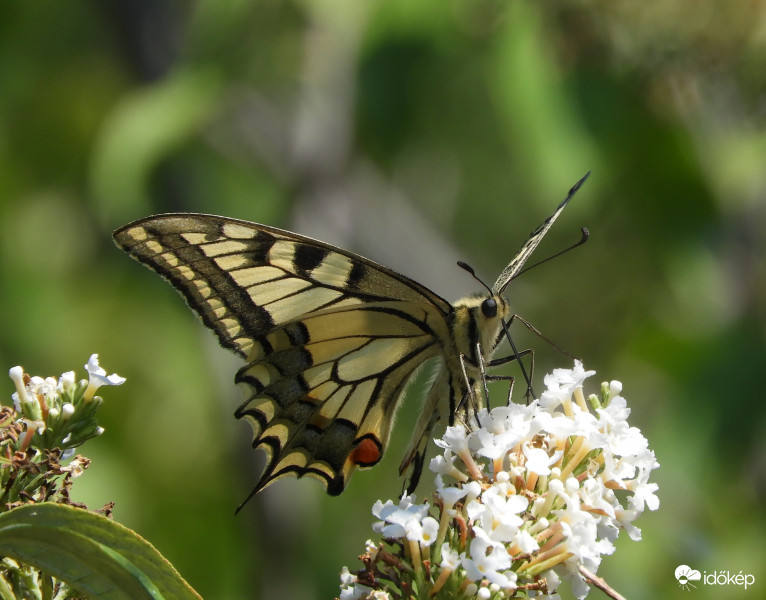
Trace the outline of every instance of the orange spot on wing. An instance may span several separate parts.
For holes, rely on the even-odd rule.
[[[371,466],[377,463],[381,457],[381,450],[378,444],[371,439],[367,438],[360,441],[348,456],[353,464],[361,466]]]

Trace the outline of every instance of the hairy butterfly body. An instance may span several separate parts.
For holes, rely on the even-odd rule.
[[[432,358],[439,366],[401,467],[416,483],[430,433],[438,421],[452,420],[459,405],[479,379],[479,362],[488,362],[511,308],[502,293],[587,176],[572,188],[554,214],[535,230],[495,283],[491,292],[451,304],[420,284],[373,261],[325,243],[276,228],[218,216],[180,213],[147,217],[116,230],[113,237],[120,248],[168,280],[223,344],[247,360],[234,379],[245,388],[245,399],[235,413],[253,427],[253,447],[266,450],[267,466],[249,497],[281,477],[310,475],[321,480],[330,495],[341,494],[356,467],[371,467],[379,462],[387,444],[394,416],[408,381],[417,369]]]

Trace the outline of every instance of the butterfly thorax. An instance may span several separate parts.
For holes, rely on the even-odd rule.
[[[444,356],[446,367],[446,372],[451,374],[450,381],[450,409],[452,416],[464,399],[469,387],[474,388],[474,392],[478,392],[482,366],[487,363],[495,348],[499,333],[503,325],[503,321],[510,312],[509,304],[504,297],[497,295],[478,295],[468,297],[456,302],[454,306],[451,334],[454,348],[445,349]]]

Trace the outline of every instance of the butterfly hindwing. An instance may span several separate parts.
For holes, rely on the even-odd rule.
[[[437,334],[421,319],[407,313],[409,305],[399,302],[378,302],[317,312],[273,331],[257,344],[250,363],[238,371],[237,381],[248,386],[248,397],[237,411],[237,416],[250,421],[254,431],[254,446],[265,448],[269,462],[253,493],[280,477],[291,474],[310,475],[323,479],[329,493],[340,494],[354,468],[374,466],[384,452],[397,402],[410,376],[424,361],[440,353]],[[435,313],[429,321],[438,322]]]

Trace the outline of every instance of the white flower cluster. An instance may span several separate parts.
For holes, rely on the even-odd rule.
[[[102,401],[95,393],[102,385],[121,385],[126,379],[115,374],[109,375],[100,367],[97,354],[92,354],[85,366],[89,379],[77,382],[74,371],[63,373],[60,378],[28,376],[20,365],[9,369],[9,376],[15,384],[16,390],[12,395],[15,412],[22,416],[20,420],[25,426],[25,434],[19,441],[17,450],[26,450],[35,435],[43,436],[45,447],[59,447],[66,450],[65,459],[73,455],[72,449],[88,439],[103,434],[103,429],[95,422],[95,415]]]
[[[642,537],[633,523],[645,508],[658,509],[657,485],[648,481],[651,471],[659,466],[642,433],[627,423],[629,412],[618,381],[602,385],[600,398],[591,394],[587,403],[582,390],[584,379],[594,374],[577,361],[573,369],[557,369],[545,377],[546,391],[529,405],[517,404],[479,411],[475,428],[458,425],[448,428],[442,439],[435,442],[444,452],[432,460],[430,467],[436,474],[438,520],[430,515],[432,507],[406,496],[397,504],[376,502],[372,513],[381,520],[373,526],[389,544],[396,539],[407,552],[403,560],[411,561],[412,582],[405,581],[408,569],[392,569],[390,556],[383,564],[372,551],[371,563],[381,565],[377,572],[369,567],[365,581],[389,580],[397,590],[408,586],[428,591],[431,596],[493,598],[532,596],[554,598],[561,577],[569,581],[576,598],[584,598],[590,589],[580,570],[596,573],[602,556],[614,552],[613,542],[623,528],[634,541]],[[375,587],[350,580],[347,575],[341,599],[366,598]]]

